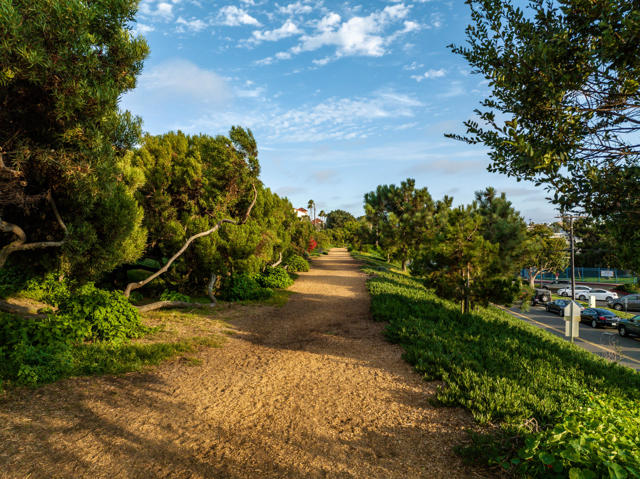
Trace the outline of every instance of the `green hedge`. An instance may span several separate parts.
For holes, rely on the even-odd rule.
[[[466,406],[480,423],[500,423],[508,441],[495,437],[492,445],[484,448],[484,454],[490,451],[488,461],[512,472],[542,477],[591,477],[587,471],[595,471],[598,477],[639,477],[637,459],[640,455],[640,432],[637,407],[627,408],[640,398],[640,373],[607,361],[495,308],[480,308],[473,314],[461,315],[458,305],[441,299],[414,278],[387,271],[377,261],[368,261],[368,256],[358,256],[366,262],[365,271],[374,275],[368,282],[374,319],[388,322],[386,337],[405,348],[404,358],[428,379],[442,379],[446,385],[436,397],[444,405]],[[612,418],[618,412],[630,420],[617,423],[617,431],[598,426],[584,408],[600,400],[598,414]],[[582,453],[586,443],[594,451]],[[565,451],[575,447],[578,455]],[[607,438],[619,438],[613,444]],[[535,433],[534,423],[542,432]]]

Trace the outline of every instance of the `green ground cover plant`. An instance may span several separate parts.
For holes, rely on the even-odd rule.
[[[639,477],[640,437],[639,412],[635,404],[640,398],[640,373],[607,361],[551,335],[494,307],[477,308],[471,313],[461,314],[458,304],[439,298],[418,279],[393,271],[379,258],[363,254],[353,254],[365,263],[364,271],[372,275],[367,284],[372,297],[371,309],[375,320],[387,321],[386,337],[404,348],[404,358],[429,380],[441,379],[446,384],[438,391],[437,400],[443,405],[462,406],[468,409],[480,424],[499,425],[490,435],[476,436],[475,444],[463,451],[511,473],[532,477]]]
[[[286,262],[288,269],[287,271],[292,272],[308,272],[310,267],[308,261],[299,255],[291,255]]]
[[[293,281],[285,269],[280,267],[273,267],[267,266],[263,272],[255,277],[259,283],[263,288],[280,289],[285,289],[292,285]]]

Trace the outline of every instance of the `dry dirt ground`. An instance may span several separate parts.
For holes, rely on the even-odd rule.
[[[384,341],[381,324],[371,322],[364,276],[346,250],[336,249],[315,260],[311,272],[302,274],[291,289],[295,292],[284,307],[249,308],[245,317],[230,320],[229,326],[234,332],[220,349],[205,349],[199,353],[200,363],[194,366],[183,360],[173,360],[145,372],[113,377],[74,378],[34,390],[16,390],[0,401],[0,478],[12,478],[442,478],[485,477],[487,472],[465,467],[452,449],[466,438],[465,430],[474,427],[471,417],[461,409],[433,407],[429,401],[438,385],[423,381],[401,358],[401,349]]]

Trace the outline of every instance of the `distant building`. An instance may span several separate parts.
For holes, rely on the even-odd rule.
[[[294,210],[296,213],[298,218],[309,217],[308,212],[306,209],[302,208],[294,208]]]
[[[317,218],[311,221],[311,222],[314,226],[318,227],[322,227],[324,225],[324,221],[319,218]]]

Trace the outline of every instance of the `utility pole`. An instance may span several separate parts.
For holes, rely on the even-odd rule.
[[[575,299],[576,295],[575,276],[575,256],[574,225],[574,219],[584,217],[577,215],[564,215],[557,217],[564,219],[569,218],[570,234],[571,275],[571,301],[570,309],[572,312],[576,304]],[[574,341],[574,329],[573,319],[571,317],[569,327],[570,332],[569,334],[572,344]]]

